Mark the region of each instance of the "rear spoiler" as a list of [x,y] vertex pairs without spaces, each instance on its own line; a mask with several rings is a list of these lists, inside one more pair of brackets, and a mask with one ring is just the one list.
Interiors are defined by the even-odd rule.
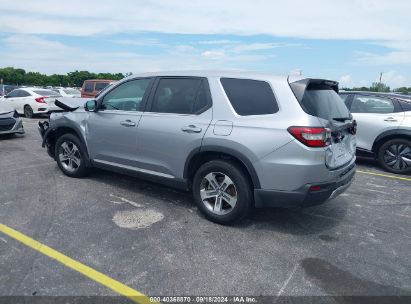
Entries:
[[322,85],[330,87],[337,93],[339,92],[339,88],[338,87],[339,83],[335,81],[330,80],[318,79],[312,79],[308,78],[300,80],[293,82],[289,83],[289,77],[287,80],[295,96],[299,102],[301,102],[305,93],[305,92],[309,86],[316,85]]

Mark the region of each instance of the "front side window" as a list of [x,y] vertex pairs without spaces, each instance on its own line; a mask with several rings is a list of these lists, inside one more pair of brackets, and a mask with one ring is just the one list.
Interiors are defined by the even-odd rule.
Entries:
[[393,102],[389,99],[385,98],[370,96],[359,95],[355,95],[350,109],[352,113],[394,113],[394,106]]
[[140,111],[140,106],[146,91],[150,83],[151,79],[147,78],[143,79],[132,80],[124,83],[115,88],[104,96],[102,104],[102,109],[111,110],[134,111]]
[[165,78],[160,79],[152,102],[151,112],[162,113],[190,114],[194,114],[198,113],[206,108],[208,104],[205,88],[205,84],[201,78]]
[[267,82],[247,79],[221,78],[221,83],[232,106],[237,114],[244,116],[251,115],[259,115],[272,114],[278,112],[279,109],[273,92],[270,86]]

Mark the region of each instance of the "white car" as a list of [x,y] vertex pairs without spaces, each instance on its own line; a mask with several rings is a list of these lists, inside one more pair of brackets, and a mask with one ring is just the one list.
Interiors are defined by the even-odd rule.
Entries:
[[340,95],[345,102],[358,124],[357,141],[357,155],[369,155],[377,159],[382,167],[389,172],[401,174],[407,174],[411,173],[411,97],[406,95],[402,95],[390,93],[353,91],[349,92],[341,92]]
[[81,94],[80,90],[73,88],[55,88],[52,90],[56,92],[59,94],[64,97],[68,97],[79,98],[81,97]]
[[54,103],[57,97],[58,98],[62,96],[54,91],[48,89],[34,88],[20,88],[14,90],[8,94],[4,96],[2,102],[4,102],[11,106],[16,110],[18,114],[24,114],[25,117],[30,118],[37,114],[48,113],[62,110],[61,108],[57,107]]

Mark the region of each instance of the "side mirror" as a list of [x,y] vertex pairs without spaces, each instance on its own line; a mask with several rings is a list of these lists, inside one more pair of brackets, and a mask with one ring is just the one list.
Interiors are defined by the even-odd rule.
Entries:
[[96,112],[97,110],[97,104],[96,100],[90,100],[86,102],[84,106],[86,112],[87,111],[92,112]]

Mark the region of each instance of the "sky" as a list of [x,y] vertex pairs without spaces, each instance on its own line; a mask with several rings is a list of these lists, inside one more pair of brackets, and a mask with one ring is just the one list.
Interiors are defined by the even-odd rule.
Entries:
[[411,1],[407,0],[270,0],[218,0],[118,0],[114,1],[76,0],[24,0],[12,1],[0,0],[0,67],[12,66],[48,74],[65,73],[76,70],[87,70],[93,72],[133,73],[171,70],[228,69],[262,71],[285,75],[301,70],[304,75],[340,81],[341,87],[370,86],[383,72],[382,81],[393,88],[404,86],[411,87]]

